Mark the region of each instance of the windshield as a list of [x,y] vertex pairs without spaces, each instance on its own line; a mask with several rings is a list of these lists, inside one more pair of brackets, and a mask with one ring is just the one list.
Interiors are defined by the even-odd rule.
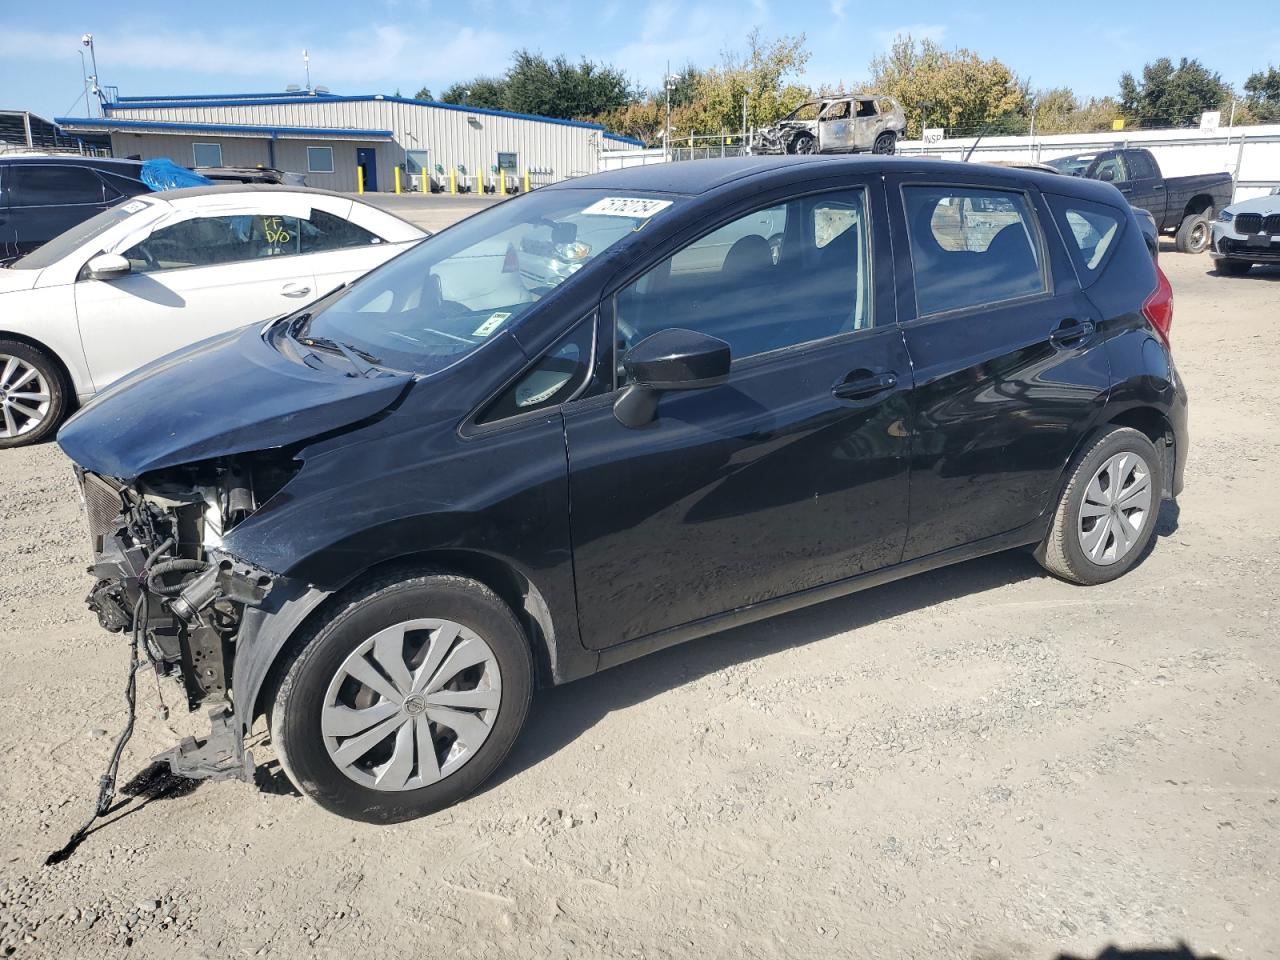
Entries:
[[812,101],[801,105],[785,117],[784,120],[812,121],[817,119],[821,105],[819,101]]
[[1058,158],[1046,161],[1047,164],[1066,174],[1073,176],[1083,176],[1096,158],[1096,154],[1087,154]]
[[497,205],[434,236],[361,279],[317,308],[296,334],[302,342],[342,344],[387,365],[424,374],[443,368],[512,326],[541,299],[614,244],[669,208],[674,200],[598,189],[558,189],[535,192]]
[[151,205],[149,201],[141,198],[135,198],[108,209],[74,226],[10,265],[10,269],[45,269],[140,211]]

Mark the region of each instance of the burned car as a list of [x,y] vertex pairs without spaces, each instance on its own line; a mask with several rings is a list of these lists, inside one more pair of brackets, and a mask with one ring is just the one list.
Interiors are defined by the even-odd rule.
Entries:
[[776,124],[757,131],[752,143],[752,152],[758,154],[814,154],[870,152],[878,154],[894,154],[897,140],[906,133],[906,118],[900,105],[891,97],[875,95],[858,95],[815,99],[802,104]]

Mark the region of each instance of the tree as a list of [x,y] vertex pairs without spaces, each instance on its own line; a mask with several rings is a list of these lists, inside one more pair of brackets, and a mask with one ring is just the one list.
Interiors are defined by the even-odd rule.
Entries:
[[1265,72],[1260,70],[1250,75],[1244,83],[1247,109],[1252,118],[1260,122],[1269,122],[1280,121],[1280,69],[1269,65]]
[[469,82],[454,83],[443,92],[440,98],[441,102],[456,104],[465,104],[482,108],[495,109],[505,109],[506,82],[504,78],[485,77],[481,76]]
[[715,133],[740,130],[743,123],[743,102],[745,97],[747,105],[746,123],[750,128],[771,124],[794,109],[811,96],[809,89],[787,79],[800,73],[809,59],[804,36],[783,36],[773,40],[764,39],[757,27],[748,34],[745,55],[726,50],[719,66],[708,69],[698,77],[695,88],[697,94],[687,107],[688,113],[684,118],[689,133]]
[[1082,100],[1066,87],[1038,91],[1032,98],[1036,133],[1046,135],[1062,133],[1103,131],[1112,129],[1112,121],[1122,115],[1118,103],[1109,97]]
[[432,94],[429,88],[424,86],[414,95],[414,99],[430,101],[433,100]]
[[1201,112],[1219,109],[1233,99],[1233,92],[1217,72],[1211,72],[1197,60],[1181,59],[1176,67],[1166,56],[1144,66],[1140,82],[1127,72],[1123,73],[1119,82],[1120,103],[1128,125],[1150,128],[1193,126],[1198,124]]
[[948,52],[931,40],[916,41],[908,35],[896,38],[889,52],[874,59],[870,66],[873,90],[893,96],[902,106],[907,116],[909,136],[919,137],[925,120],[932,126],[941,126],[960,136],[1025,130],[1023,118],[1029,118],[1027,91],[1010,68],[996,59],[984,60],[975,53],[963,48]]

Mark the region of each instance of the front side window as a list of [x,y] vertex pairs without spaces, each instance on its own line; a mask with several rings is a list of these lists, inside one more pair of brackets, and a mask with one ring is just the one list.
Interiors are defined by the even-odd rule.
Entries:
[[308,173],[334,173],[333,151],[331,147],[308,146],[307,151]]
[[222,154],[221,145],[217,143],[193,143],[193,151],[194,167],[222,167]]
[[559,188],[533,192],[478,213],[425,240],[322,303],[296,333],[299,338],[323,338],[352,345],[396,368],[428,373],[452,363],[515,326],[529,310],[600,255],[683,201],[679,198],[652,194],[641,196],[603,189]]
[[1118,153],[1106,154],[1098,161],[1091,174],[1091,178],[1116,183],[1128,181],[1127,171],[1122,156]]
[[16,166],[13,172],[13,184],[10,191],[10,204],[15,207],[99,204],[104,201],[104,186],[91,169],[69,164],[24,164]]
[[823,116],[823,119],[828,121],[849,119],[849,105],[848,101],[839,101],[829,106]]
[[1045,292],[1047,288],[1043,267],[1043,252],[1028,199],[1024,193],[999,189],[944,186],[907,186],[903,188],[919,316],[923,316],[1010,300]]
[[859,188],[800,198],[747,214],[699,238],[645,273],[618,294],[616,302],[618,357],[644,338],[667,328],[684,328],[726,340],[734,360],[863,329],[871,324],[868,231],[865,192]]

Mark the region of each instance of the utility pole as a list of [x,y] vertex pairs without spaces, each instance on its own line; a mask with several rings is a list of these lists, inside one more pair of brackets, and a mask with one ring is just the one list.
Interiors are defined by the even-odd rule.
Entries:
[[742,128],[743,143],[744,147],[749,145],[747,137],[748,103],[748,95],[744,93],[743,99]]
[[[101,112],[101,89],[98,80],[98,69],[96,63],[96,52],[94,46],[94,39],[92,33],[86,33],[81,37],[82,46],[89,48],[93,73],[88,79],[91,83],[90,92],[99,100],[99,108]],[[89,115],[92,116],[92,108],[89,108]],[[83,66],[83,52],[82,55],[82,68]]]
[[664,161],[670,161],[671,157],[670,150],[671,120],[671,92],[673,85],[673,78],[670,72],[670,63],[668,59],[666,66],[666,71],[664,76],[665,102],[664,153]]
[[304,64],[305,78],[305,88],[308,93],[310,93],[311,89],[309,69],[309,55],[308,50],[304,48],[302,52]]

